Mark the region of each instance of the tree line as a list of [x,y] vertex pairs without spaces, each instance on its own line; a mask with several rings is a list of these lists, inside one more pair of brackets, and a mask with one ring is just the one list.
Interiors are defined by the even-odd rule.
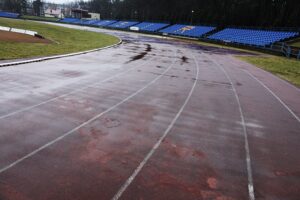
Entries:
[[0,10],[5,11],[13,12],[23,14],[27,14],[27,9],[31,7],[35,14],[35,15],[40,16],[41,14],[41,9],[43,4],[42,0],[0,0]]
[[[100,13],[102,19],[133,20],[142,21],[163,21],[171,23],[202,24],[209,24],[221,26],[252,26],[275,27],[300,27],[300,0],[90,0],[88,1],[78,1],[72,4],[83,9],[87,9],[91,12],[95,12]],[[0,0],[1,1],[16,2],[20,5],[24,5],[24,0]],[[21,6],[16,6],[13,8],[18,8]]]
[[206,24],[211,24],[227,26],[233,25],[238,26],[286,26],[295,27],[300,26],[300,0],[112,0],[92,0],[86,4],[91,11],[100,12],[103,18],[128,19],[143,21],[167,21],[173,23],[185,23]]
[[18,13],[22,13],[26,12],[27,2],[27,0],[0,0],[0,10],[14,12]]

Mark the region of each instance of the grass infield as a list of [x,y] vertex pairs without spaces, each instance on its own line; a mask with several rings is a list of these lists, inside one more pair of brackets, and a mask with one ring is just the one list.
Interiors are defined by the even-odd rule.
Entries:
[[11,42],[7,41],[0,41],[0,60],[11,59],[27,58],[32,57],[38,57],[71,53],[88,50],[99,48],[107,46],[118,43],[119,39],[116,37],[100,33],[92,32],[61,27],[53,25],[39,23],[31,21],[0,18],[0,26],[4,26],[16,28],[25,29],[38,32],[39,34],[43,36],[47,39],[53,41],[49,44],[33,43]]

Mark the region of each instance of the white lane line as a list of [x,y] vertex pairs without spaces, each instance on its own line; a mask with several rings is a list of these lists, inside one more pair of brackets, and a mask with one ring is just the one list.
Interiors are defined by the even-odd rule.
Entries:
[[[273,74],[260,68],[260,67],[253,65],[241,60],[238,60],[245,63],[256,69],[257,69],[265,74],[274,78],[282,82],[290,87],[294,89],[298,92],[300,92],[300,88],[299,88],[285,80],[280,78]],[[234,62],[230,61],[231,63],[237,65]]]
[[196,65],[197,71],[196,78],[192,87],[184,103],[181,107],[180,109],[173,120],[171,122],[168,127],[165,131],[164,133],[155,144],[150,151],[145,157],[143,160],[134,171],[133,173],[126,181],[117,192],[112,199],[113,200],[118,200],[126,190],[136,177],[145,165],[155,152],[161,144],[162,142],[168,134],[173,127],[175,123],[183,111],[185,107],[189,101],[193,93],[197,83],[199,71],[199,68],[198,63],[194,56],[193,55]]
[[230,83],[232,87],[233,92],[237,102],[240,114],[241,122],[243,129],[245,145],[246,159],[247,170],[248,182],[248,187],[249,199],[251,200],[255,200],[255,196],[253,180],[253,176],[251,164],[250,147],[249,149],[248,135],[245,120],[239,97],[235,88],[232,80],[224,68],[216,61],[208,56],[209,55],[204,54],[205,56],[221,69],[221,70],[225,75]]
[[72,94],[75,93],[82,91],[86,89],[108,81],[113,79],[121,75],[129,72],[135,69],[136,68],[143,66],[148,63],[150,62],[150,60],[138,66],[135,66],[122,72],[116,74],[99,82],[94,83],[78,89],[76,89],[72,91],[47,100],[37,104],[23,108],[7,114],[0,116],[0,120],[5,118],[10,117],[17,114],[30,110],[40,106],[56,100],[60,98],[62,98]]
[[33,156],[43,150],[59,141],[68,136],[74,133],[80,129],[81,128],[96,120],[105,114],[116,108],[122,104],[126,102],[135,96],[142,92],[151,85],[155,83],[156,81],[162,77],[174,66],[175,62],[175,57],[173,61],[165,71],[143,87],[124,99],[118,103],[109,108],[97,115],[78,126],[53,140],[40,147],[28,154],[22,157],[8,165],[0,169],[0,174],[13,167],[27,159]]
[[254,76],[248,71],[246,70],[242,70],[255,80],[262,86],[277,99],[288,111],[300,124],[300,118],[284,103],[274,92],[258,79]]

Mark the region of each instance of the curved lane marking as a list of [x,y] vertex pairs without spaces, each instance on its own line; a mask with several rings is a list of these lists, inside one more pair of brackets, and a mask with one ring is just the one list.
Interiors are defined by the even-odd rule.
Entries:
[[194,56],[193,57],[195,61],[197,70],[196,77],[196,78],[192,87],[186,99],[185,100],[184,104],[183,104],[178,112],[171,122],[168,127],[163,134],[144,158],[142,161],[134,171],[132,174],[121,187],[117,192],[112,199],[113,200],[118,200],[130,185],[143,168],[148,161],[156,151],[158,149],[162,142],[166,137],[169,133],[170,131],[173,127],[177,120],[180,116],[190,99],[193,93],[197,83],[199,72],[199,66]]
[[242,70],[252,78],[255,80],[269,92],[272,96],[278,100],[291,115],[300,123],[300,118],[285,104],[283,100],[282,100],[269,88],[262,82],[248,71],[246,70]]
[[173,61],[165,71],[159,75],[154,79],[143,87],[130,95],[118,103],[109,108],[95,116],[78,126],[60,136],[53,140],[49,142],[20,158],[8,165],[0,169],[0,174],[6,171],[22,162],[27,159],[35,155],[45,149],[61,140],[77,131],[81,128],[91,123],[99,118],[105,114],[111,111],[129,100],[137,95],[142,92],[151,85],[153,84],[167,73],[173,66],[175,62],[176,62],[174,57]]
[[99,84],[101,84],[113,79],[121,75],[131,71],[137,68],[145,65],[150,62],[150,60],[146,62],[138,66],[138,65],[124,71],[116,74],[99,82],[97,82],[93,84],[86,84],[88,85],[78,89],[76,89],[72,91],[55,97],[39,103],[34,105],[23,108],[10,113],[6,114],[0,116],[0,120],[4,119],[5,118],[10,117],[17,114],[33,109],[40,106],[56,100],[70,95],[77,92],[82,91],[88,88],[96,86]]
[[230,83],[231,86],[238,105],[238,107],[240,114],[241,122],[243,130],[244,136],[245,145],[246,159],[247,170],[248,180],[248,186],[249,200],[255,200],[255,196],[253,180],[253,176],[251,164],[250,147],[249,149],[248,135],[245,120],[239,97],[235,88],[232,80],[226,71],[223,66],[221,66],[218,62],[213,59],[211,59],[208,55],[204,54],[204,55],[216,65],[219,67],[222,72],[223,72]]

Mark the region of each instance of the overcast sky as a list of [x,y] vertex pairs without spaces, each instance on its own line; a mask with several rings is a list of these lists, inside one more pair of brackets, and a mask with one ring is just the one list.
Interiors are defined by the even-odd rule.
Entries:
[[[44,0],[44,2],[54,3],[61,4],[65,3],[74,2],[74,0]],[[86,1],[88,0],[84,0],[82,1]]]

